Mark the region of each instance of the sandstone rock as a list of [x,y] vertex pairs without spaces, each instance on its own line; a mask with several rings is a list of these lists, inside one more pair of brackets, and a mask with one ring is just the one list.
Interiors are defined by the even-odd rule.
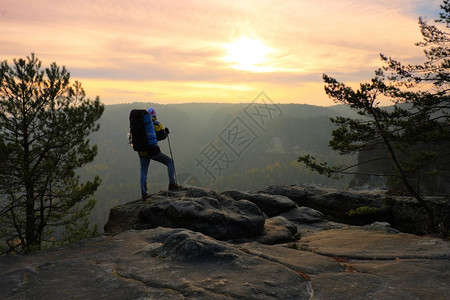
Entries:
[[256,239],[259,243],[272,245],[275,244],[280,244],[290,242],[300,238],[297,234],[297,229],[295,225],[285,218],[281,216],[277,216],[266,220],[265,225],[265,229],[262,235]]
[[[394,261],[375,261],[371,260],[359,261],[354,261],[350,264],[357,276],[363,278],[362,274],[369,272],[375,280],[371,282],[367,287],[363,287],[368,282],[362,282],[362,285],[355,285],[354,289],[355,293],[365,297],[369,294],[369,298],[386,299],[443,299],[448,298],[449,292],[448,285],[440,280],[450,279],[450,261],[447,259],[434,259],[430,260],[426,259],[399,259]],[[338,286],[336,281],[326,283],[324,279],[320,284],[330,284],[317,295],[319,299],[321,295],[328,295],[334,297],[339,294],[344,296],[348,292]],[[330,292],[330,287],[335,287],[333,293]],[[370,295],[367,288],[371,290]]]
[[135,224],[139,224],[139,215],[140,209],[146,204],[140,200],[135,200],[137,201],[130,202],[123,205],[119,205],[111,208],[108,220],[104,227],[104,231],[111,234],[115,234],[134,228]]
[[308,247],[315,253],[323,255],[332,256],[345,257],[349,259],[357,259],[364,260],[368,259],[385,260],[408,259],[415,259],[419,258],[428,259],[450,259],[450,242],[437,238],[423,236],[419,236],[403,233],[393,234],[377,231],[361,230],[356,227],[352,229],[334,229],[317,232],[307,236],[301,240],[302,244]]
[[[384,206],[383,197],[380,195],[358,191],[344,191],[316,185],[292,185],[290,186],[271,186],[264,190],[265,193],[283,195],[288,197],[300,206],[306,206],[317,210],[323,213],[329,219],[338,222],[359,225],[369,224],[376,221],[384,221],[391,222],[392,214],[388,207]],[[370,214],[366,214],[362,216],[357,214],[352,215],[348,213],[361,207],[372,207],[377,209],[371,210]]]
[[[389,202],[392,207],[393,215],[392,220],[390,223],[393,227],[403,232],[407,232],[417,234],[427,234],[427,216],[424,210],[418,202],[410,197],[398,197],[390,197]],[[436,224],[439,226],[441,232],[448,235],[450,234],[450,194],[445,197],[425,197],[425,200],[434,212]]]
[[347,299],[350,294],[352,299],[446,299],[450,291],[449,285],[443,282],[450,278],[450,242],[430,237],[424,237],[407,234],[393,234],[355,229],[346,229],[344,230],[331,230],[319,232],[305,237],[300,246],[319,255],[328,256],[341,264],[344,272],[325,272],[312,276],[314,297],[318,299]]
[[177,261],[200,261],[204,262],[212,260],[219,261],[219,260],[231,263],[238,258],[239,254],[235,249],[228,246],[200,233],[182,229],[184,230],[172,231],[162,244],[156,248],[140,253],[147,253],[154,257],[158,257],[162,259],[169,259]]
[[[281,192],[283,196],[233,191],[220,194],[212,190],[194,187],[151,195],[147,201],[138,200],[113,208],[105,228],[108,235],[22,256],[0,257],[0,294],[3,299],[69,299],[73,298],[90,299],[349,299],[400,299],[446,299],[450,293],[448,282],[450,273],[450,241],[439,238],[400,233],[385,222],[375,222],[361,227],[327,220],[327,216],[315,209],[298,205],[287,199],[287,195],[297,203],[322,205],[349,201],[343,207],[350,207],[359,201],[378,201],[375,195],[365,197],[364,193],[344,192],[318,186],[268,187],[267,192]],[[280,214],[268,218],[275,211]]]
[[[423,235],[427,233],[427,216],[424,210],[416,200],[410,197],[390,196],[385,195],[383,191],[379,190],[370,191],[366,190],[349,190],[345,191],[318,185],[297,184],[288,186],[270,186],[262,190],[261,193],[286,196],[292,200],[300,207],[304,206],[312,208],[317,210],[324,214],[326,219],[340,223],[344,223],[354,225],[368,225],[374,222],[388,222],[394,229],[404,232]],[[450,202],[448,196],[439,197],[435,196],[425,196],[424,199],[433,210],[435,214],[435,220],[443,234],[448,234],[450,226]]]
[[218,240],[190,230],[157,227],[149,230],[129,231],[113,236],[104,236],[75,243],[54,249],[36,252],[23,256],[0,256],[0,295],[5,299],[220,299],[349,299],[447,299],[450,292],[448,281],[450,274],[450,241],[407,234],[390,234],[381,232],[355,229],[325,230],[308,235],[299,241],[286,244],[267,245],[256,242],[233,244]]
[[289,211],[281,214],[281,216],[282,216],[291,221],[299,223],[311,223],[322,222],[326,220],[324,215],[319,211],[308,207],[295,207]]
[[296,272],[283,265],[251,255],[228,244],[188,230],[160,228],[150,230],[130,231],[114,236],[103,237],[72,244],[65,247],[18,257],[0,257],[0,267],[2,271],[2,279],[0,283],[0,293],[4,299],[135,299],[270,299],[277,297],[285,299],[307,299],[309,295],[307,289],[307,282]]
[[391,227],[390,228],[390,224],[386,222],[374,222],[374,223],[367,225],[366,225],[361,228],[367,230],[380,231],[390,233],[394,233],[396,234],[401,232]]
[[105,232],[115,234],[126,229],[146,229],[160,226],[174,228],[186,228],[203,233],[214,238],[224,240],[254,237],[263,233],[265,217],[255,204],[244,200],[238,201],[210,190],[197,188],[188,188],[180,191],[170,192],[161,192],[150,196],[147,201],[135,201],[115,208],[111,212],[108,222],[105,226]]
[[284,212],[288,211],[297,206],[292,200],[285,196],[277,195],[273,195],[262,193],[253,193],[243,192],[235,190],[231,190],[222,193],[236,200],[240,200],[244,199],[250,201],[258,206],[259,209],[263,212],[269,217],[277,216]]
[[332,258],[327,256],[318,255],[312,252],[310,248],[302,246],[301,242],[294,242],[283,244],[268,245],[255,242],[250,242],[248,243],[241,244],[234,246],[241,250],[264,259],[285,265],[291,269],[296,270],[308,275],[308,276],[326,273],[339,273],[344,271],[341,264]]

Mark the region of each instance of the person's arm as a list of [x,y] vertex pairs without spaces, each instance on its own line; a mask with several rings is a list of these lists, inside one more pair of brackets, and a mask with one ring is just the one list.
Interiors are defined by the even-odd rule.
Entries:
[[168,130],[166,131],[167,127],[166,129],[163,124],[161,122],[154,120],[153,123],[154,123],[154,127],[157,138],[158,141],[166,139]]

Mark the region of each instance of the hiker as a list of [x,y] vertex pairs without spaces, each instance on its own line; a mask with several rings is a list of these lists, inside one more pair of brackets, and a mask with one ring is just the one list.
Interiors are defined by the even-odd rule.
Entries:
[[[141,151],[144,149],[138,149],[138,153],[140,161],[140,183],[142,199],[146,200],[148,196],[147,191],[147,176],[150,160],[155,160],[167,166],[169,181],[168,190],[176,190],[182,187],[176,183],[174,163],[173,159],[160,151],[157,141],[165,139],[169,133],[168,128],[165,128],[163,124],[157,120],[157,115],[154,108],[149,108],[147,111],[151,118],[153,125],[153,129],[152,133],[147,133],[148,143],[145,148],[147,150]],[[133,144],[133,149],[137,149]]]

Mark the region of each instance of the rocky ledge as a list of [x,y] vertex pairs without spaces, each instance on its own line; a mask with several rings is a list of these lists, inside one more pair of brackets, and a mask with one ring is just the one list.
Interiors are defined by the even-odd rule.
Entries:
[[329,209],[324,212],[316,209],[325,203],[336,205],[333,201],[341,202],[345,209],[355,210],[350,203],[361,206],[379,202],[379,195],[345,192],[314,186],[290,186],[286,187],[270,187],[260,192],[229,191],[221,193],[206,189],[191,187],[182,190],[153,194],[147,201],[138,200],[113,208],[105,228],[105,235],[54,249],[36,252],[29,255],[0,257],[0,295],[7,299],[272,299],[447,299],[450,294],[450,241],[439,238],[402,233],[385,222],[378,221],[357,226],[338,222]]

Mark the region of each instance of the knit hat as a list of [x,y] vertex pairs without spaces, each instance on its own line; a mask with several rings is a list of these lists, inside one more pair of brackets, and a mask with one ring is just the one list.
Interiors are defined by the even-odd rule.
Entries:
[[152,117],[156,116],[156,110],[154,108],[150,108],[149,107],[148,112]]

